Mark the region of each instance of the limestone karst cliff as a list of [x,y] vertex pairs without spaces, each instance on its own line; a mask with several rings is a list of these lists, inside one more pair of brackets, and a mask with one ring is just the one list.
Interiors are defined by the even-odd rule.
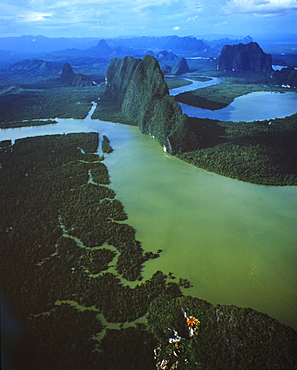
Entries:
[[187,62],[185,58],[179,58],[176,63],[173,67],[171,72],[175,75],[180,75],[186,73],[190,71],[190,69]]
[[217,70],[236,71],[257,71],[272,72],[272,58],[270,54],[266,54],[259,45],[255,42],[251,42],[247,44],[227,45],[224,46],[218,59],[217,66]]
[[62,72],[60,76],[60,79],[63,84],[70,86],[82,87],[87,86],[91,86],[94,84],[93,83],[89,77],[85,75],[73,72],[72,68],[69,63],[65,63],[63,66]]
[[122,59],[115,58],[110,61],[106,76],[107,81],[105,95],[103,99],[112,101],[131,124],[138,125],[142,132],[150,135],[156,138],[166,149],[172,153],[176,153],[185,150],[188,140],[187,116],[182,114],[180,106],[174,98],[169,95],[167,86],[164,80],[163,74],[157,61],[154,57],[147,55],[141,60],[128,56]]

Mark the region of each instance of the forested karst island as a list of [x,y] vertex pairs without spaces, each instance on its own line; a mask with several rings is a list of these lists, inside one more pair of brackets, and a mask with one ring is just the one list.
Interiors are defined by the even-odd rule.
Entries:
[[[194,118],[190,118],[183,114],[175,99],[169,95],[164,79],[157,62],[152,56],[145,56],[143,60],[126,57],[122,59],[112,59],[107,70],[105,92],[93,117],[110,120],[117,120],[126,124],[138,125],[141,131],[154,137],[164,146],[165,150],[172,154],[177,154],[180,158],[200,167],[216,173],[241,180],[260,184],[273,185],[293,185],[297,183],[296,172],[296,153],[295,148],[296,134],[295,115],[287,118],[249,123],[232,123]],[[220,109],[229,105],[235,97],[251,91],[278,91],[277,87],[270,87],[256,84],[258,77],[263,81],[268,81],[272,78],[265,72],[271,71],[271,57],[267,56],[255,42],[237,47],[237,44],[229,48],[235,51],[230,52],[223,49],[219,59],[219,69],[257,72],[261,75],[243,75],[219,85],[178,95],[176,99],[181,102],[209,109]],[[250,64],[242,65],[244,58],[245,54],[249,54]],[[224,63],[228,63],[229,67],[222,67]],[[287,158],[292,158],[289,164]]]
[[[14,140],[0,140],[0,215],[1,290],[4,302],[15,316],[26,341],[33,345],[35,357],[25,356],[31,368],[46,365],[56,369],[90,368],[115,369],[193,369],[277,368],[294,369],[297,365],[297,335],[295,330],[256,310],[229,305],[213,304],[187,294],[192,282],[171,272],[157,270],[148,279],[143,276],[144,265],[167,257],[153,243],[146,251],[136,236],[137,231],[129,224],[129,215],[112,188],[108,168],[108,159],[121,150],[101,130],[99,119],[136,126],[143,133],[155,139],[166,152],[203,169],[247,182],[268,185],[297,185],[296,154],[296,114],[289,117],[252,122],[230,122],[192,117],[183,114],[179,102],[216,111],[227,106],[237,97],[255,91],[289,91],[295,94],[295,67],[286,66],[279,72],[269,70],[218,70],[213,55],[216,49],[204,41],[193,38],[164,38],[144,38],[141,50],[139,39],[131,40],[95,41],[95,45],[89,45],[89,51],[70,50],[45,56],[43,61],[20,61],[1,72],[5,78],[0,91],[0,129],[13,127],[59,125],[60,118],[72,118],[65,123],[73,124],[76,117],[82,132],[89,119],[98,132],[47,135]],[[210,81],[214,77],[221,77],[222,83],[172,96],[170,88],[193,83]],[[179,56],[187,61],[189,72],[183,71],[182,78],[172,77]],[[8,341],[7,346],[16,352],[6,361],[17,361],[22,348]],[[259,65],[253,59],[261,56],[253,45],[252,65]],[[162,70],[168,64],[172,75],[164,77]],[[132,44],[137,53],[124,55]],[[189,55],[194,53],[207,59],[190,59]],[[250,279],[256,278],[256,270],[251,270]],[[251,43],[249,38],[238,42]],[[164,58],[166,47],[170,56]]]
[[125,123],[129,123],[133,125],[138,125],[142,133],[148,134],[156,138],[169,152],[174,153],[184,151],[189,140],[186,121],[186,116],[182,114],[179,106],[174,97],[169,96],[168,89],[158,63],[154,57],[150,56],[145,56],[143,60],[126,57],[123,59],[113,59],[109,65],[106,76],[106,89],[104,95],[99,102],[97,111],[98,115],[94,114],[93,118],[102,118],[101,110],[105,111],[107,106],[112,107],[113,112],[118,111]]
[[218,59],[218,64],[217,66],[218,70],[241,71],[255,71],[272,72],[272,59],[271,55],[264,53],[260,46],[254,42],[246,44],[226,45],[224,46]]

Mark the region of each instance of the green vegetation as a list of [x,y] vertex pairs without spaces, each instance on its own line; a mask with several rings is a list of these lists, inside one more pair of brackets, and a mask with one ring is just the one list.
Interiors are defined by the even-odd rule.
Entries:
[[297,128],[296,123],[297,113],[289,117],[267,121],[262,121],[249,123],[241,122],[237,123],[229,122],[221,122],[194,118],[189,121],[190,129],[198,135],[203,136],[200,142],[200,150],[189,151],[178,155],[179,158],[188,162],[200,168],[228,177],[257,184],[268,185],[297,185],[297,152],[296,148],[297,132]]
[[107,153],[108,154],[112,152],[113,150],[110,144],[110,140],[104,135],[103,134],[102,147],[102,151],[103,153]]
[[282,86],[283,85],[293,87],[296,89],[297,87],[297,72],[294,67],[290,67],[288,68],[284,68],[280,71],[278,71],[274,72],[274,82],[278,85]]
[[[46,366],[57,369],[95,368],[110,369],[154,369],[153,349],[159,344],[162,348],[157,360],[168,359],[170,366],[179,361],[180,368],[254,368],[275,367],[296,368],[296,332],[268,317],[249,309],[242,309],[232,306],[213,306],[199,299],[181,296],[181,288],[191,287],[190,281],[181,278],[178,283],[172,282],[173,276],[158,271],[149,279],[140,283],[142,266],[148,259],[157,258],[159,254],[144,251],[139,241],[135,239],[135,230],[127,222],[128,216],[109,185],[108,170],[96,153],[99,142],[97,133],[48,136],[18,140],[13,146],[10,140],[0,141],[0,280],[1,292],[12,306],[24,327],[34,335]],[[236,123],[187,118],[180,110],[173,98],[166,95],[167,87],[155,63],[146,57],[143,64],[128,57],[126,63],[115,62],[108,73],[108,80],[113,83],[93,116],[140,126],[142,132],[153,135],[182,159],[199,167],[230,177],[261,184],[276,185],[297,185],[296,115],[268,122]],[[55,87],[49,83],[21,87],[18,93],[0,96],[1,128],[38,124],[53,123],[49,118],[62,117],[85,118],[90,108],[90,103],[103,93],[102,87],[76,88]],[[190,98],[204,105],[226,104],[234,97],[264,86],[248,84],[257,81],[256,77],[230,73],[229,77],[219,89],[203,89],[192,94]],[[176,346],[167,342],[172,333],[167,327],[187,337],[181,306],[201,321],[197,339],[183,340]],[[133,322],[148,313],[150,333],[146,325]],[[104,329],[102,314],[107,322],[120,324],[118,329]],[[112,151],[108,138],[102,137],[102,152]],[[118,71],[119,64],[125,69],[126,78],[122,80]],[[123,329],[123,323],[131,323],[130,327]],[[179,80],[178,85],[187,81]]]
[[[206,109],[213,110],[218,110],[223,108],[229,105],[231,103],[224,103],[211,100],[208,99],[200,96],[200,90],[193,90],[195,91],[191,91],[179,94],[176,98],[179,102],[189,105]],[[210,98],[213,95],[209,94],[208,94]],[[203,92],[202,95],[204,94]]]
[[201,76],[196,77],[192,77],[190,72],[189,74],[189,78],[190,76],[191,80],[202,82],[205,82],[213,80],[211,79],[213,78],[205,77],[199,77]]
[[[127,215],[114,193],[108,186],[109,180],[107,169],[95,152],[98,146],[98,133],[45,136],[17,140],[13,146],[9,140],[2,141],[0,151],[0,203],[0,276],[1,292],[13,308],[21,322],[34,336],[46,358],[46,362],[56,369],[97,368],[102,363],[108,368],[114,368],[119,361],[117,351],[122,354],[121,363],[128,363],[136,353],[151,353],[155,342],[154,337],[142,328],[134,327],[118,332],[119,338],[126,338],[128,342],[120,340],[112,355],[106,344],[114,339],[114,331],[107,330],[103,343],[93,340],[104,328],[97,314],[102,313],[108,322],[122,323],[131,322],[145,315],[152,300],[164,294],[173,297],[181,295],[180,286],[158,270],[149,280],[137,284],[137,279],[141,280],[141,267],[144,262],[160,255],[150,252],[144,252],[139,241],[135,240],[135,230],[125,222]],[[152,368],[145,364],[142,368]],[[124,354],[130,345],[131,350]]]
[[[164,77],[164,79],[166,83],[169,90],[171,89],[178,88],[184,86],[191,85],[192,83],[192,82],[188,80],[183,78],[173,77]],[[211,79],[212,78],[202,77],[193,77],[191,73],[187,73],[189,74],[184,74],[183,76],[191,78],[191,80],[203,82],[210,81]]]
[[[168,89],[156,61],[150,56],[142,61],[128,57],[122,60],[116,59],[111,62],[107,73],[108,83],[105,94],[99,102],[97,108],[92,117],[115,122],[138,125],[142,132],[153,136],[173,154],[177,154],[180,158],[201,168],[226,176],[258,184],[273,185],[296,185],[296,154],[293,143],[296,137],[295,124],[295,116],[273,121],[269,126],[267,121],[250,123],[226,123],[190,118],[182,114],[173,97],[167,96]],[[91,102],[103,94],[104,87],[74,88],[57,87],[52,82],[47,89],[41,89],[41,84],[29,85],[18,94],[4,95],[0,97],[0,110],[2,114],[1,128],[16,127],[26,125],[45,124],[39,119],[48,119],[47,123],[54,123],[48,117],[68,117],[85,118],[90,108]],[[283,91],[283,89],[271,85],[272,80],[262,73],[252,73],[212,71],[224,76],[224,81],[220,84],[178,95],[175,99],[188,104],[209,109],[220,109],[231,103],[235,97],[254,91]],[[103,152],[109,153],[113,149],[104,137],[101,145]],[[182,79],[165,78],[169,85],[174,80],[179,84],[189,83]],[[210,69],[210,63],[191,61],[200,65]],[[124,79],[121,73],[125,70]]]
[[181,114],[181,110],[178,104],[174,98],[168,95],[168,89],[158,63],[155,58],[147,55],[142,60],[129,57],[122,59],[113,58],[107,70],[107,82],[105,94],[98,103],[97,108],[92,117],[93,118],[107,119],[137,126],[140,128],[141,132],[155,137],[161,145],[165,145],[168,151],[174,153],[181,152],[185,150],[187,143],[187,135],[186,116]]
[[8,122],[0,123],[0,125],[1,129],[16,128],[24,127],[29,126],[42,126],[48,124],[54,124],[58,122],[55,120],[48,119],[46,120],[29,120],[17,122]]
[[[186,279],[179,279],[179,283],[174,283],[172,273],[167,276],[158,271],[149,279],[140,283],[142,265],[149,259],[160,256],[152,252],[144,252],[139,241],[135,240],[135,230],[126,222],[127,216],[122,204],[116,199],[114,191],[108,187],[109,179],[107,168],[95,153],[99,142],[97,133],[46,136],[17,140],[13,146],[9,140],[0,142],[0,203],[0,276],[1,292],[11,305],[22,323],[34,336],[40,349],[42,361],[56,369],[91,368],[105,368],[154,369],[153,349],[157,347],[159,341],[163,342],[161,356],[173,358],[173,347],[165,342],[171,334],[167,327],[176,330],[181,334],[185,333],[180,306],[202,321],[198,340],[183,341],[179,350],[181,358],[208,365],[232,364],[236,361],[251,363],[261,366],[267,356],[272,364],[291,364],[296,338],[296,333],[264,315],[260,316],[251,309],[241,310],[235,307],[219,306],[219,330],[214,310],[209,303],[197,304],[195,298],[187,298],[183,301],[172,300],[182,295],[181,289],[192,286]],[[257,353],[255,343],[246,339],[243,329],[263,337],[272,349],[265,348]],[[144,324],[132,323],[145,315],[149,310],[148,321],[154,336]],[[104,336],[104,318],[109,323],[119,323],[119,329],[107,329]],[[235,316],[242,321],[230,327],[230,320]],[[245,350],[242,354],[238,349],[242,335]],[[212,129],[208,130],[208,140],[212,142]],[[131,322],[130,326],[124,329],[121,324]],[[239,354],[229,355],[233,350]],[[281,353],[285,353],[287,358],[281,357]],[[211,351],[217,356],[209,356]]]
[[[7,122],[13,123],[13,127],[18,127],[28,125],[22,122],[25,120],[36,120],[54,118],[71,118],[82,119],[86,117],[91,107],[91,102],[97,99],[102,92],[100,87],[96,86],[79,88],[67,87],[55,87],[44,89],[37,89],[32,86],[32,89],[28,89],[18,94],[12,94],[0,96],[0,113],[1,119],[0,128],[7,128]],[[48,123],[53,123],[49,121]]]
[[165,77],[164,79],[167,85],[168,89],[178,88],[179,87],[186,86],[192,84],[192,82],[181,78],[171,77]]
[[[265,185],[297,185],[296,152],[294,142],[296,138],[296,115],[280,119],[249,123],[238,123],[213,121],[206,119],[191,118],[181,114],[181,110],[173,101],[173,97],[169,96],[162,75],[151,56],[141,61],[128,57],[122,60],[116,59],[111,63],[107,73],[108,83],[105,95],[99,102],[93,117],[127,124],[138,125],[142,132],[155,137],[169,152],[198,167],[226,176],[244,181]],[[258,91],[283,91],[283,89],[271,85],[271,80],[266,74],[257,72],[249,73],[219,71],[225,78],[220,84],[182,94],[176,97],[180,101],[192,105],[215,110],[220,109],[228,105],[237,97],[247,93]]]
[[[148,325],[159,340],[157,363],[157,368],[161,369],[161,362],[167,360],[167,366],[163,369],[170,369],[178,361],[178,369],[263,369],[273,368],[294,369],[297,365],[297,332],[264,314],[248,308],[240,308],[233,306],[225,306],[221,305],[213,306],[209,303],[200,299],[191,297],[180,297],[173,299],[161,297],[151,303],[148,313]],[[187,315],[197,318],[200,322],[196,337],[189,338],[184,315],[182,309],[186,311]],[[173,329],[183,338],[176,343],[168,343],[168,339],[173,336]]]
[[[286,118],[246,123],[221,122],[206,119],[188,118],[189,130],[192,134],[192,142],[197,141],[199,150],[187,150],[178,157],[196,166],[218,174],[248,182],[265,185],[297,185],[297,169],[296,165],[297,155],[295,142],[297,138],[296,123],[296,114]],[[191,105],[213,110],[220,109],[228,105],[237,97],[254,91],[274,91],[283,92],[283,89],[275,86],[255,84],[255,80],[260,76],[256,73],[245,76],[240,73],[236,73],[236,77],[228,77],[220,84],[181,94],[176,97],[178,101]]]
[[[103,330],[103,326],[96,316],[97,312],[91,309],[80,311],[66,303],[51,308],[50,314],[43,314],[30,317],[28,322],[30,327],[34,329],[34,334],[40,341],[40,351],[44,357],[43,362],[37,368],[48,367],[52,369],[83,369],[92,367],[98,364],[96,357],[98,355],[94,350],[96,343],[92,336],[95,333]],[[31,356],[36,354],[32,352]]]
[[[155,369],[155,363],[153,355],[153,350],[156,345],[156,339],[153,334],[143,328],[142,325],[136,325],[136,327],[128,327],[130,328],[120,330],[108,329],[106,335],[102,340],[100,348],[105,352],[100,363],[100,369],[126,369],[137,370],[142,369],[147,370],[151,370]],[[113,367],[109,367],[112,362]]]

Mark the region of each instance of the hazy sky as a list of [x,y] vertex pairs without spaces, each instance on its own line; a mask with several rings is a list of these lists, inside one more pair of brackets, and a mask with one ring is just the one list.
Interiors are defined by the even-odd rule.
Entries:
[[154,35],[158,36],[175,34],[180,36],[193,35],[218,34],[251,35],[252,37],[259,34],[272,33],[297,33],[297,0],[147,0],[0,0],[0,36],[41,35],[52,37],[62,36],[67,37],[112,37],[126,35]]

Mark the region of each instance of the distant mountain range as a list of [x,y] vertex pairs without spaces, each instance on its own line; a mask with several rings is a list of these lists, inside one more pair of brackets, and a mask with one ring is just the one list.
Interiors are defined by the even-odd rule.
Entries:
[[63,65],[59,62],[51,62],[40,60],[31,60],[27,59],[22,61],[21,61],[11,65],[10,66],[6,68],[6,72],[9,73],[14,74],[18,73],[29,74],[29,75],[38,73],[46,75],[50,73],[57,73],[61,71]]
[[38,36],[26,35],[18,37],[6,37],[0,38],[0,50],[11,51],[20,53],[25,54],[35,54],[46,53],[54,51],[74,48],[79,49],[86,49],[97,44],[98,42],[98,38],[50,38],[43,36]]
[[247,44],[254,41],[253,40],[250,36],[248,36],[242,39],[231,39],[228,37],[217,39],[210,41],[207,42],[211,49],[215,51],[220,52],[225,45],[235,45],[240,43],[244,44]]
[[218,44],[222,45],[226,41],[231,44],[239,42],[247,43],[253,41],[249,36],[242,40],[231,41],[228,39],[219,40],[216,44],[215,41],[208,42],[192,36],[182,37],[175,36],[153,37],[139,37],[104,39],[88,38],[50,38],[42,36],[22,36],[20,37],[8,37],[0,38],[0,55],[2,62],[6,60],[17,61],[24,57],[29,58],[35,57],[51,60],[61,60],[71,57],[79,58],[86,57],[103,57],[109,59],[115,56],[122,57],[126,55],[131,55],[135,57],[142,57],[148,53],[158,58],[160,52],[165,50],[171,53],[182,55],[203,55],[210,51],[212,48],[216,48]]

